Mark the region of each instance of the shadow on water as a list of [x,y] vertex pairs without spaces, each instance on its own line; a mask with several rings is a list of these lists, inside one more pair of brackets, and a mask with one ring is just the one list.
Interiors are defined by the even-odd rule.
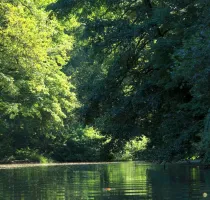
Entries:
[[164,170],[163,166],[151,164],[145,164],[138,162],[129,162],[125,163],[121,163],[88,165],[62,166],[53,166],[43,167],[8,169],[0,170],[0,200],[79,200],[83,199],[88,200],[94,199],[95,200],[133,200],[146,199],[150,200],[179,199],[185,200],[196,199],[204,199],[210,197],[210,170],[204,170],[196,166],[170,165]]

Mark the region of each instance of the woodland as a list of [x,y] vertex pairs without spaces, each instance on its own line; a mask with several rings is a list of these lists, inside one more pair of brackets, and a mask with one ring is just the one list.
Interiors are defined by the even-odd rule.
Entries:
[[204,162],[210,162],[210,53],[210,0],[204,0],[31,0],[1,0],[0,6],[0,162],[24,161],[29,162],[71,162],[129,160],[140,160],[157,162],[200,159]]

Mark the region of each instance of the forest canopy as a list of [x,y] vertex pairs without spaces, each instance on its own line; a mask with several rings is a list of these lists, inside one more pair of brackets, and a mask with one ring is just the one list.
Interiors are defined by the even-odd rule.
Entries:
[[30,0],[3,0],[0,4],[0,139],[0,159],[34,159],[47,158],[59,161],[89,161],[123,159],[135,159],[155,161],[165,161],[200,158],[209,162],[210,134],[210,72],[209,68],[210,32],[210,2],[206,0],[70,0],[50,0],[46,1]]

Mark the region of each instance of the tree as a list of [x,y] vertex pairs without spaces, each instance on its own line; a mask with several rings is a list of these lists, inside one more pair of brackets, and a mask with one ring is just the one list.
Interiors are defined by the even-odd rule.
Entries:
[[146,135],[150,140],[148,149],[152,151],[153,159],[168,160],[186,158],[196,154],[199,150],[198,145],[202,137],[204,120],[209,108],[208,95],[204,94],[208,91],[208,64],[208,55],[204,52],[207,47],[203,44],[208,32],[208,2],[200,0],[184,1],[154,0],[130,1],[126,0],[70,1],[59,0],[47,8],[53,10],[60,19],[68,20],[70,15],[75,15],[81,26],[75,31],[78,41],[77,50],[65,70],[74,69],[73,81],[78,89],[78,96],[83,105],[83,115],[87,124],[91,124],[100,129],[103,134],[112,139],[107,149],[120,147],[126,141],[136,136]]
[[[32,141],[44,134],[58,128],[59,126],[63,126],[63,122],[66,117],[72,119],[73,111],[78,105],[78,103],[74,92],[74,88],[69,81],[69,79],[62,71],[62,67],[66,62],[69,57],[69,50],[72,48],[73,38],[64,33],[64,28],[53,16],[49,17],[48,13],[39,8],[33,1],[29,2],[25,1],[10,1],[5,0],[0,3],[0,87],[0,125],[1,149],[5,149],[6,153],[2,150],[1,157],[14,153],[14,150],[30,146]],[[10,142],[6,144],[8,137]],[[11,147],[9,153],[7,147]]]

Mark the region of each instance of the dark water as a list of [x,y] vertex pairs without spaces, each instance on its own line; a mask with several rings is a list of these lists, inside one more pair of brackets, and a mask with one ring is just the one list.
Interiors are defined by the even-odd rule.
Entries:
[[157,165],[143,164],[136,162],[131,162],[127,163],[108,164],[67,166],[58,166],[11,169],[4,169],[0,170],[0,200],[83,200],[138,200],[142,199],[155,200],[177,200],[206,199],[210,199],[210,170],[204,170],[197,166],[171,165],[164,170],[163,166]]

